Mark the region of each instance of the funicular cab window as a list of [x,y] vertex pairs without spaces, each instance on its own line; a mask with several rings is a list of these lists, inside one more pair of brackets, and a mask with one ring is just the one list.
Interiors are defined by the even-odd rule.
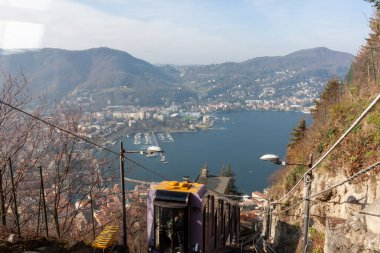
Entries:
[[178,253],[176,252],[185,253],[186,251],[189,226],[188,223],[188,193],[181,196],[177,194],[173,197],[173,192],[172,192],[166,196],[167,192],[162,194],[157,193],[154,205],[154,215],[155,245],[155,249],[160,252],[169,253]]

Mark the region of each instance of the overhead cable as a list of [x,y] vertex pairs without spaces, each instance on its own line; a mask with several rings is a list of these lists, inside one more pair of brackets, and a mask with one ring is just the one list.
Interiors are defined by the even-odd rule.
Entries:
[[55,125],[43,119],[29,113],[12,105],[1,100],[0,99],[0,103],[5,105],[13,109],[30,117],[43,123],[61,131],[72,136],[90,144],[101,149],[109,152],[120,157],[122,157],[127,160],[148,171],[162,178],[169,180],[170,179],[150,169],[135,161],[131,159],[126,157],[124,154],[120,154],[108,148],[98,144],[79,135],[71,132],[65,129]]
[[284,209],[284,210],[272,212],[272,214],[277,215],[281,214],[282,213],[286,212],[291,209],[297,206],[303,202],[304,200],[305,199],[301,199],[301,200],[290,206]]

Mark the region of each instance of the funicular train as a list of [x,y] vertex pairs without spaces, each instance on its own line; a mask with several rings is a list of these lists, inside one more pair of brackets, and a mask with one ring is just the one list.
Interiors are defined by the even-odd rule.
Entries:
[[215,252],[228,245],[236,245],[239,239],[240,213],[239,207],[236,202],[217,192],[207,188],[204,184],[186,182],[168,181],[164,181],[155,186],[149,191],[147,201],[147,221],[148,243],[148,252],[182,253],[199,252],[209,253]]

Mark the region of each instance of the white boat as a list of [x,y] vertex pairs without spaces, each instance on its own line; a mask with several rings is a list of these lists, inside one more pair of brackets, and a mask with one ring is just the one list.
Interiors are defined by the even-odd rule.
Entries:
[[158,153],[162,152],[162,149],[158,146],[150,146],[147,148],[147,152],[148,154],[153,153]]

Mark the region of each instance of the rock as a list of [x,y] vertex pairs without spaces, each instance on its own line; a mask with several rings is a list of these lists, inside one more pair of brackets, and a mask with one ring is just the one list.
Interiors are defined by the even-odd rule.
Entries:
[[323,193],[316,198],[317,200],[325,202],[330,200],[331,199],[333,195],[333,191],[332,190],[328,190],[330,191],[327,191]]
[[368,229],[375,234],[380,234],[380,225],[379,227],[380,221],[380,198],[376,200],[375,201],[375,202],[370,205],[359,212],[361,214],[365,216],[365,218],[367,226]]
[[19,240],[18,236],[15,234],[10,234],[7,240],[8,242],[14,244],[18,242]]
[[350,218],[349,226],[355,231],[361,230],[365,230],[366,226],[365,227],[365,223],[363,223],[361,217],[357,216],[353,216],[351,220]]
[[360,213],[352,217],[347,220],[346,223],[337,226],[333,229],[326,228],[325,247],[325,253],[352,252],[356,252],[360,253],[367,252],[376,253],[380,247],[380,234],[373,232],[367,229],[368,221],[363,214]]

